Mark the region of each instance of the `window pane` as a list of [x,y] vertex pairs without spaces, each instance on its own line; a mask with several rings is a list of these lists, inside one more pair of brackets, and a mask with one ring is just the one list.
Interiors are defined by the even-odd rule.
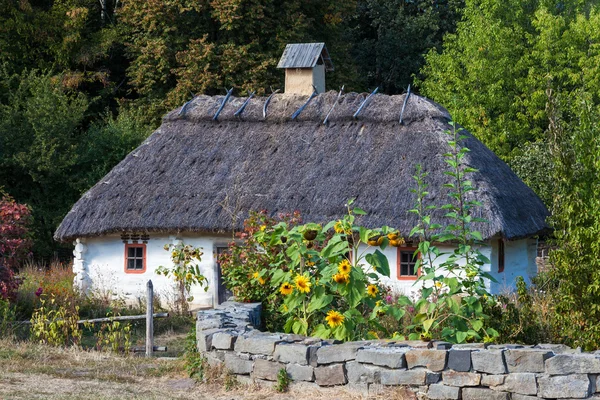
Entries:
[[136,259],[135,262],[136,262],[135,266],[136,264],[136,269],[141,270],[143,269],[143,260],[141,259]]
[[410,269],[409,267],[410,272],[410,275],[417,275],[415,269],[415,264],[410,264]]
[[129,247],[128,250],[128,258],[134,257],[135,255],[135,248],[131,247]]
[[136,257],[141,258],[143,257],[143,248],[141,247],[137,247],[136,250]]
[[409,275],[408,274],[408,265],[406,263],[402,263],[401,266],[401,276]]
[[135,269],[135,260],[133,259],[128,259],[127,262],[127,269]]

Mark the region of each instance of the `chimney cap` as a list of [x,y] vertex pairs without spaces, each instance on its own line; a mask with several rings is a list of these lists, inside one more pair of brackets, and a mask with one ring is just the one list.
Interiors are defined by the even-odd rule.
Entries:
[[322,43],[305,43],[287,44],[279,62],[277,68],[314,68],[320,59],[325,67],[325,71],[333,71],[334,67],[325,44],[321,42]]

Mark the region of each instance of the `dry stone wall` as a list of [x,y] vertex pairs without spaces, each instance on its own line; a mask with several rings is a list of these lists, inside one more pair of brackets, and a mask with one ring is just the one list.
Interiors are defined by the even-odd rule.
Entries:
[[335,341],[289,334],[262,332],[254,328],[260,322],[260,304],[225,303],[221,308],[198,312],[197,329],[198,348],[212,365],[222,364],[234,374],[258,381],[276,381],[278,372],[284,367],[292,381],[309,383],[320,386],[346,385],[350,388],[365,391],[378,390],[385,386],[407,386],[423,399],[502,400],[571,399],[600,398],[600,355],[582,352],[563,345],[543,344],[535,346],[470,344],[452,345],[446,342],[396,341],[366,341],[342,343]]

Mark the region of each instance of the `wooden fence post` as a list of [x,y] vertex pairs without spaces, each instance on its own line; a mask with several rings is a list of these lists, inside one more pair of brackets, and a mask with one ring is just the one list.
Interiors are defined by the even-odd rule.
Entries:
[[147,299],[146,308],[147,306],[146,315],[146,357],[152,357],[153,353],[153,348],[154,344],[153,337],[153,285],[151,280],[148,280],[147,285]]

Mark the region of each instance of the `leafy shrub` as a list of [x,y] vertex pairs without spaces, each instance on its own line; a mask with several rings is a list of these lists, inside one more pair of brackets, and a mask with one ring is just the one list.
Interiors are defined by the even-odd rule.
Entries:
[[302,222],[298,211],[291,214],[281,214],[274,218],[268,216],[265,210],[258,212],[251,211],[248,219],[244,221],[244,230],[236,233],[236,238],[243,240],[240,242],[232,241],[227,252],[220,254],[219,259],[224,283],[228,289],[232,291],[237,301],[246,302],[263,302],[263,326],[269,331],[282,331],[285,320],[277,310],[281,306],[282,299],[271,288],[268,281],[268,274],[259,274],[264,270],[269,269],[271,264],[276,262],[275,255],[277,249],[261,250],[261,244],[257,242],[255,234],[262,231],[271,231],[276,223],[284,222],[290,226],[295,226]]
[[16,321],[16,316],[14,308],[8,300],[2,299],[0,297],[0,337],[9,337],[13,335],[14,324]]
[[82,334],[77,322],[79,319],[78,311],[79,307],[70,303],[59,304],[54,296],[45,296],[44,294],[40,300],[40,307],[34,310],[31,320],[31,334],[32,338],[40,343],[58,346],[76,345],[80,342]]
[[[113,321],[102,323],[96,335],[97,340],[96,343],[96,348],[99,350],[109,350],[116,353],[121,352],[128,353],[131,347],[131,324],[127,322]],[[110,317],[119,316],[120,314],[109,313],[105,316]]]
[[[417,197],[416,207],[410,211],[419,216],[419,224],[411,230],[410,236],[417,236],[419,240],[418,249],[419,256],[416,267],[423,271],[416,282],[422,283],[418,300],[414,305],[416,312],[411,325],[406,328],[410,331],[409,339],[430,339],[437,337],[455,343],[483,340],[489,342],[498,336],[498,332],[488,325],[489,316],[484,313],[484,304],[492,300],[485,286],[484,278],[495,280],[490,274],[482,270],[483,265],[490,262],[478,249],[478,245],[483,245],[481,233],[474,229],[473,224],[487,222],[480,218],[473,217],[472,210],[482,205],[479,201],[467,199],[467,195],[475,189],[467,178],[468,174],[478,171],[465,165],[464,158],[470,150],[459,143],[467,138],[459,132],[451,121],[453,129],[448,131],[450,151],[444,155],[449,168],[445,173],[451,180],[443,186],[449,189],[450,202],[440,207],[445,211],[447,225],[432,222],[431,213],[436,207],[426,205],[427,187],[425,180],[427,176],[418,165],[415,178],[417,185],[416,193]],[[441,253],[435,243],[454,243],[454,251],[449,254]]]
[[168,267],[160,266],[156,269],[156,273],[168,277],[172,277],[176,284],[178,289],[178,298],[177,303],[181,314],[186,313],[189,307],[188,302],[194,300],[190,293],[191,287],[195,285],[204,286],[204,290],[208,291],[208,283],[205,277],[201,273],[198,264],[201,260],[202,253],[199,248],[184,244],[181,242],[174,245],[165,245],[164,249],[170,252],[173,266]]

